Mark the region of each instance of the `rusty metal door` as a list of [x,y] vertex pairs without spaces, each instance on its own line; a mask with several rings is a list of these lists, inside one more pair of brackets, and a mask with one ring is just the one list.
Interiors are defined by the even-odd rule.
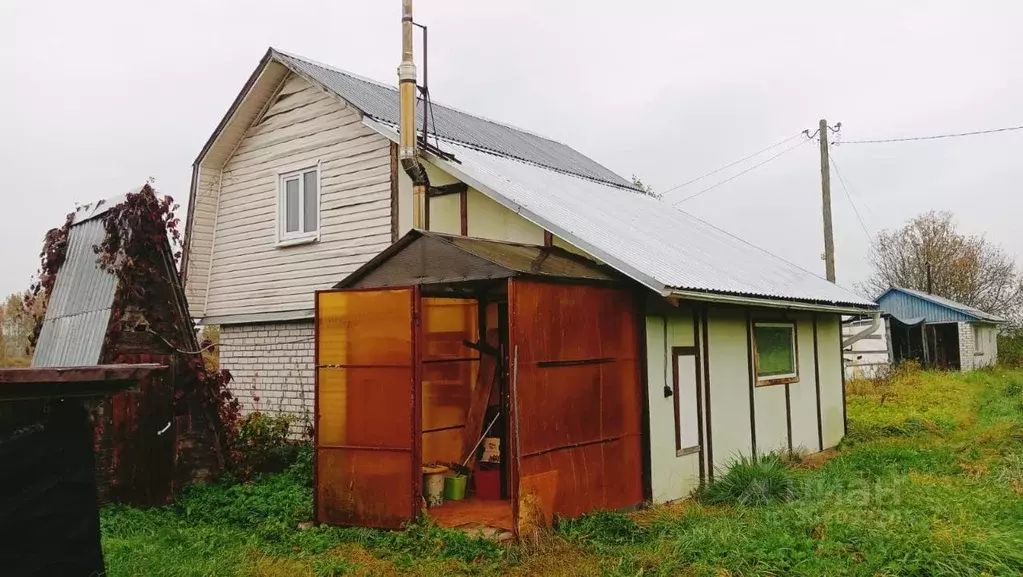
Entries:
[[316,448],[315,491],[317,521],[335,525],[398,528],[415,518],[419,509],[421,476],[419,461],[420,444],[417,433],[419,420],[418,354],[415,322],[418,317],[419,297],[416,287],[318,292],[316,299],[316,403],[315,444]]
[[[597,509],[616,509],[639,504],[643,498],[641,427],[642,389],[639,368],[638,315],[633,293],[626,289],[533,281],[515,278],[509,283],[510,345],[517,354],[516,404],[513,408],[518,425],[519,463],[515,507],[531,500],[538,503],[546,518],[554,514],[572,517]],[[522,519],[520,508],[515,513]]]

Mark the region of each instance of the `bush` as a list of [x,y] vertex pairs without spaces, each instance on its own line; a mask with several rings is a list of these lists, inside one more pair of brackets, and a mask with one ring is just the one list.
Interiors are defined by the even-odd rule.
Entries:
[[231,438],[231,472],[241,479],[246,480],[256,474],[282,471],[295,460],[298,454],[298,444],[289,441],[289,431],[295,419],[290,415],[272,415],[256,411],[239,419]]
[[1019,332],[1011,332],[997,336],[997,342],[998,362],[1006,367],[1019,368],[1023,367],[1023,333]]
[[774,503],[790,501],[796,497],[796,481],[793,473],[780,457],[772,453],[758,458],[740,457],[731,464],[727,473],[718,477],[703,489],[699,498],[705,503],[714,505],[725,504],[748,506],[766,505]]

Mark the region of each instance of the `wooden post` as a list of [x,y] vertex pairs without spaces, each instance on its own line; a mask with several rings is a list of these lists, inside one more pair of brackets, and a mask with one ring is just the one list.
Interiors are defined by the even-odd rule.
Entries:
[[827,137],[828,127],[826,119],[821,119],[819,123],[820,153],[823,210],[824,242],[825,249],[824,254],[827,280],[833,283],[836,281],[834,246],[832,219],[828,141]]

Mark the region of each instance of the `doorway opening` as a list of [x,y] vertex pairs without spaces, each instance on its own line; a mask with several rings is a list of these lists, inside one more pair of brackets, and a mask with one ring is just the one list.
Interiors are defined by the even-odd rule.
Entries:
[[509,532],[514,530],[509,469],[509,395],[507,299],[505,295],[491,294],[475,298],[421,297],[421,435],[424,499],[428,516],[442,527],[484,527]]

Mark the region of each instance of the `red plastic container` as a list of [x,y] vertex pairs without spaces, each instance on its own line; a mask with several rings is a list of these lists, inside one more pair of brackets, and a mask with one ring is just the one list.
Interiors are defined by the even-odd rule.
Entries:
[[475,493],[477,498],[489,500],[499,500],[501,497],[501,489],[500,484],[501,478],[500,469],[496,467],[484,469],[477,465],[474,476],[475,482]]

